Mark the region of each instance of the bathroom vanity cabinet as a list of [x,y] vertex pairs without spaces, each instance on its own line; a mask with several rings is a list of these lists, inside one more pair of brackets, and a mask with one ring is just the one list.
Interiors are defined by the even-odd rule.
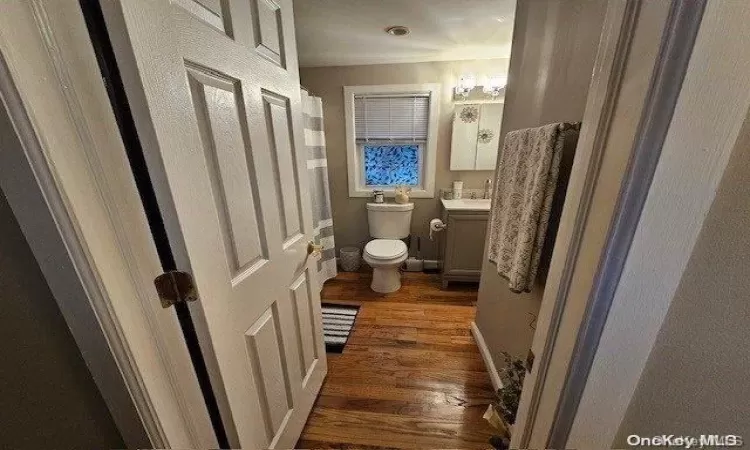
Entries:
[[442,221],[447,225],[441,236],[442,278],[442,284],[445,289],[450,281],[479,282],[480,278],[487,224],[490,206],[490,200],[441,200],[443,206]]

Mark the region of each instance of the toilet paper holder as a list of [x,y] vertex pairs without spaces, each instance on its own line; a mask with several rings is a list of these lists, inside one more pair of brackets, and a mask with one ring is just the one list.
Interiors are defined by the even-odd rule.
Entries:
[[429,238],[431,241],[434,240],[433,234],[437,232],[442,231],[447,228],[447,226],[441,219],[435,218],[430,221],[429,226]]

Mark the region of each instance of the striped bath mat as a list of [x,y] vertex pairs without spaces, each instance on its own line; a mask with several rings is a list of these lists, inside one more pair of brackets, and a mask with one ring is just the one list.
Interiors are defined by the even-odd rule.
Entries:
[[327,353],[342,353],[345,345],[352,330],[359,308],[359,306],[339,305],[323,303],[322,308],[324,339]]

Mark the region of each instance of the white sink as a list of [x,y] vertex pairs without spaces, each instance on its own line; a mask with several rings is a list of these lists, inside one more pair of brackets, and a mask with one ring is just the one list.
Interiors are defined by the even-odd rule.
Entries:
[[491,199],[450,199],[452,200],[441,199],[444,208],[449,211],[490,211]]

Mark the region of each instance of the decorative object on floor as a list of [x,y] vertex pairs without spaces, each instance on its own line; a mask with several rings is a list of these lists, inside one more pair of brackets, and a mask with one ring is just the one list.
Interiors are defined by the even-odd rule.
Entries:
[[355,247],[343,247],[340,251],[340,262],[342,270],[349,272],[354,272],[358,271],[361,265],[361,253],[359,248]]
[[489,260],[496,264],[498,273],[509,281],[509,287],[514,292],[531,292],[536,277],[546,234],[564,148],[577,142],[580,124],[559,124],[555,123],[540,127],[511,131],[506,136],[496,172],[496,185],[489,229]]
[[508,425],[514,425],[526,371],[525,365],[522,360],[513,358],[508,352],[502,352],[505,360],[505,366],[499,372],[503,387],[497,391],[498,400],[493,404],[499,414]]
[[496,448],[507,448],[508,441],[512,433],[512,428],[515,422],[526,371],[523,360],[513,358],[508,352],[502,352],[505,360],[505,366],[499,370],[499,374],[503,387],[497,390],[497,400],[493,402],[485,415],[487,420],[496,428],[500,430],[501,436],[494,436],[489,442]]
[[302,96],[305,144],[308,154],[307,163],[312,205],[314,233],[313,238],[323,249],[317,263],[319,288],[322,288],[324,282],[336,276],[337,272],[335,247],[327,165],[327,158],[323,125],[322,99],[312,96],[303,88]]
[[404,185],[400,185],[395,188],[395,196],[394,201],[399,204],[404,204],[409,203],[409,195],[411,192],[411,188]]
[[354,325],[355,320],[359,310],[359,306],[353,306],[322,303],[323,328],[324,332],[324,340],[327,353],[342,353],[346,343]]
[[495,449],[500,450],[505,450],[509,448],[510,440],[510,433],[509,429],[492,404],[490,404],[482,417],[494,428],[500,432],[500,434],[491,436],[489,440],[490,445]]

